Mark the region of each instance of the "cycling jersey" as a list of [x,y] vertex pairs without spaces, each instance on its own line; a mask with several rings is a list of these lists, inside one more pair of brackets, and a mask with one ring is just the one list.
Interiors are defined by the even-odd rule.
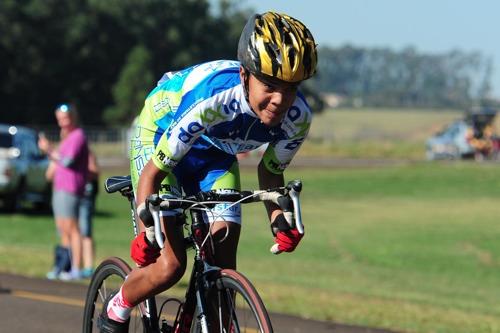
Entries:
[[[294,103],[278,127],[266,127],[251,109],[245,98],[239,75],[239,62],[222,60],[206,63],[188,68],[182,71],[167,73],[147,98],[138,122],[138,128],[140,141],[131,144],[139,147],[147,140],[151,140],[155,148],[152,158],[155,165],[162,170],[169,172],[175,167],[191,147],[204,148],[215,147],[231,155],[253,150],[266,143],[270,143],[263,157],[264,163],[268,170],[278,174],[283,172],[290,162],[305,138],[309,129],[312,118],[311,112],[303,96],[299,92]],[[145,157],[137,163],[144,163],[150,159]],[[149,150],[148,155],[153,153]]]
[[[263,156],[264,164],[269,171],[278,174],[282,173],[290,162],[306,136],[312,119],[311,112],[303,96],[299,93],[280,125],[273,127],[264,125],[250,107],[245,97],[239,74],[239,62],[223,60],[194,66],[181,71],[166,73],[146,99],[144,107],[135,125],[135,131],[131,140],[131,173],[133,187],[137,187],[139,177],[145,164],[151,159],[158,168],[168,173],[161,184],[160,195],[179,196],[183,189],[186,194],[192,194],[213,189],[239,189],[240,185],[238,165],[236,154],[253,150],[264,144],[269,144]],[[212,217],[208,216],[209,222],[221,217],[225,220],[240,223],[241,218],[240,205],[228,207],[222,203],[212,210]]]

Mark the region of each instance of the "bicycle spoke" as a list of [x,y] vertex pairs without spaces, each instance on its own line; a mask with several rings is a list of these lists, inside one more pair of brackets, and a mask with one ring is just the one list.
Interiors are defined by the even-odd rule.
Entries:
[[238,317],[236,314],[236,309],[235,300],[236,294],[227,289],[222,292],[226,295],[227,310],[230,316],[228,322],[228,328],[227,332],[231,332],[232,333],[231,328],[235,329],[234,330],[234,333],[238,333],[241,331],[240,328],[238,321]]

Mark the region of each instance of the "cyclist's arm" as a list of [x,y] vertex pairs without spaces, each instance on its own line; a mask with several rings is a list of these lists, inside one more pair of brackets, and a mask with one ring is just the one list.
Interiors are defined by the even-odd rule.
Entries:
[[[284,177],[282,173],[279,174],[270,172],[265,165],[263,161],[261,161],[258,166],[258,173],[259,185],[260,189],[265,189],[279,187],[284,186]],[[282,211],[278,205],[266,201],[265,204],[270,221],[272,222]]]
[[[138,206],[145,202],[146,198],[150,195],[154,193],[158,193],[162,180],[167,176],[167,172],[161,170],[154,164],[152,160],[149,160],[143,169],[138,183],[137,192],[136,202]],[[142,223],[139,224],[140,230],[144,232],[144,222],[141,220]]]
[[[284,178],[283,173],[299,149],[306,137],[310,128],[311,118],[309,111],[304,110],[300,112],[299,109],[294,109],[296,113],[292,116],[287,116],[284,121],[287,129],[286,138],[270,143],[266,150],[258,167],[259,183],[260,189],[264,189],[276,187],[284,186]],[[271,223],[282,211],[277,205],[265,202],[265,204]]]

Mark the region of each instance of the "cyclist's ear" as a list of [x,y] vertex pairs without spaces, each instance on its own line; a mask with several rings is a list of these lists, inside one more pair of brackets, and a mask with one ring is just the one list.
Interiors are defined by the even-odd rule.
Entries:
[[248,80],[249,74],[249,72],[242,66],[240,66],[239,71],[239,73],[242,84]]

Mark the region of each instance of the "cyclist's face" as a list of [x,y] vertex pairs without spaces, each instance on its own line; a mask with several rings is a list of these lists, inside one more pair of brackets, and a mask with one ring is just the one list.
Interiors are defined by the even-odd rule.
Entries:
[[248,95],[250,106],[264,124],[268,126],[276,126],[281,122],[289,108],[291,107],[296,98],[298,83],[288,83],[273,78],[262,80],[264,79],[258,79],[253,75],[249,73],[248,86]]

